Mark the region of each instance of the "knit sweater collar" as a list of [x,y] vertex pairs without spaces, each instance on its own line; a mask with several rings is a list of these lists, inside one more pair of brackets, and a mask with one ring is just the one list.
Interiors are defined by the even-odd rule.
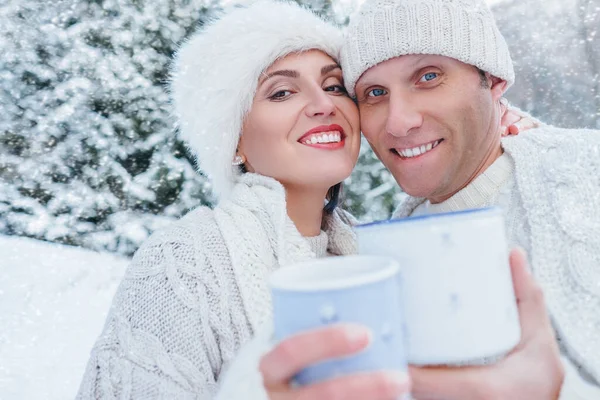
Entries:
[[[229,197],[218,204],[214,211],[216,219],[228,249],[231,263],[240,285],[240,289],[249,320],[254,329],[271,316],[267,306],[258,313],[256,303],[257,293],[269,294],[266,278],[274,269],[309,260],[318,257],[317,252],[312,249],[308,239],[302,236],[287,213],[285,190],[281,184],[274,179],[253,173],[244,173],[237,181]],[[357,254],[357,241],[352,226],[354,220],[341,210],[337,209],[331,214],[326,214],[323,219],[323,229],[328,235],[318,240],[327,239],[326,252],[335,255]],[[318,252],[324,251],[319,247]]]
[[508,154],[504,153],[480,175],[464,188],[442,203],[433,204],[426,200],[417,207],[412,215],[433,214],[485,207],[489,203],[490,199],[495,198],[505,184],[510,180],[513,175],[514,169],[514,163]]
[[[274,252],[278,257],[280,265],[286,265],[305,258],[306,253],[314,253],[310,243],[303,237],[287,214],[286,195],[283,185],[275,179],[254,173],[244,173],[237,181],[228,202],[246,208],[256,215],[267,232],[274,232],[270,237]],[[325,243],[326,252],[335,255],[357,254],[357,239],[352,227],[357,222],[354,218],[340,208],[336,208],[332,214],[324,214],[322,228],[327,234],[325,242],[321,237],[321,245]]]
[[329,242],[327,232],[321,231],[318,236],[310,237],[306,237],[306,241],[307,240],[311,249],[315,254],[318,258],[327,256],[328,240]]

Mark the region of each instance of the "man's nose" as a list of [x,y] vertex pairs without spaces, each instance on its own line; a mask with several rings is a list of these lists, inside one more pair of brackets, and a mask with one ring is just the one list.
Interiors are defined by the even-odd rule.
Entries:
[[390,96],[390,102],[388,110],[388,114],[386,124],[386,132],[396,137],[403,137],[409,135],[412,130],[421,126],[423,122],[422,115],[414,101],[411,100],[405,96],[395,95],[397,96]]

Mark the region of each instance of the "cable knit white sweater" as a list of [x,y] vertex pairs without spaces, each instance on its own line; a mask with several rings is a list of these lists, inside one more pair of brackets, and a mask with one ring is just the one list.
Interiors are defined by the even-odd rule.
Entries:
[[[356,239],[351,228],[352,220],[349,215],[339,210],[324,218],[323,225],[326,234],[310,240],[303,238],[287,215],[284,189],[276,180],[253,174],[243,174],[230,196],[213,210],[204,207],[194,210],[167,229],[156,233],[137,251],[114,298],[104,329],[93,349],[77,398],[82,399],[212,399],[220,377],[234,358],[241,345],[250,339],[258,326],[271,319],[271,301],[266,279],[274,269],[329,253],[335,255],[356,253]],[[318,248],[319,243],[328,244],[327,251]]]
[[[598,400],[600,391],[597,385],[600,380],[600,132],[585,130],[565,130],[545,126],[503,140],[505,155],[466,188],[443,204],[431,206],[425,200],[410,197],[400,206],[394,216],[401,218],[417,213],[438,212],[497,205],[505,210],[507,233],[510,244],[523,246],[528,251],[534,275],[544,290],[549,310],[556,328],[565,359],[566,375],[560,400]],[[268,350],[271,327],[268,322],[250,343],[246,344],[223,381],[217,398],[224,400],[267,400],[258,369],[259,357]]]

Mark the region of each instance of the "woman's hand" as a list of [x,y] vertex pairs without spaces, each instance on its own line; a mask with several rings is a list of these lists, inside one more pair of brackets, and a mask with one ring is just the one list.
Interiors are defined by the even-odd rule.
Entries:
[[354,325],[339,324],[334,326],[299,334],[284,340],[261,359],[260,368],[265,388],[271,400],[360,400],[364,399],[377,400],[391,400],[400,398],[409,392],[409,379],[406,374],[399,372],[377,372],[356,374],[340,377],[316,384],[295,388],[290,384],[293,376],[307,366],[333,358],[348,356],[364,350],[368,346],[370,339],[369,329],[360,326]]
[[518,109],[511,107],[506,99],[502,98],[501,102],[504,112],[501,121],[501,128],[502,136],[517,135],[521,132],[534,128],[540,127],[537,123],[527,115],[523,113]]

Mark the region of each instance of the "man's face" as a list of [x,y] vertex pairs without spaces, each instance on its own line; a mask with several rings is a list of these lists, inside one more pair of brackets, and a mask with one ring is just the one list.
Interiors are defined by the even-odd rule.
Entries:
[[477,68],[451,58],[432,55],[408,55],[389,60],[367,70],[357,82],[356,91],[360,111],[362,132],[379,158],[390,171],[404,191],[413,196],[426,198],[435,203],[445,200],[464,187],[501,154],[499,129],[501,113],[499,101],[506,86],[505,82],[488,75],[487,82],[483,82]]

